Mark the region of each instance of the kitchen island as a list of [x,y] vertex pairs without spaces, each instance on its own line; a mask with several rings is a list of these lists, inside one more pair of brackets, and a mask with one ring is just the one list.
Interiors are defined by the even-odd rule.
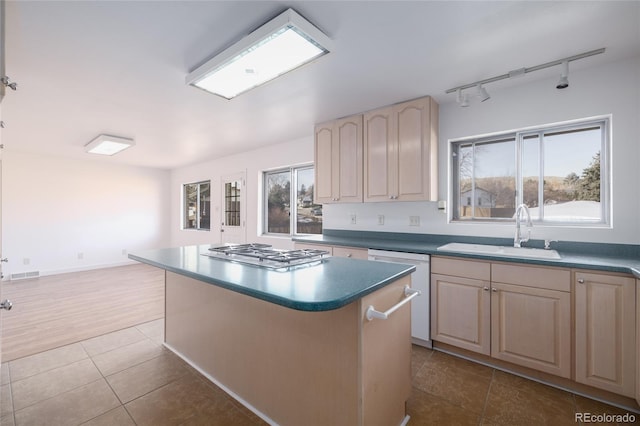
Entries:
[[414,266],[333,257],[287,270],[274,270],[219,260],[202,255],[210,246],[203,245],[154,250],[130,254],[129,258],[165,269],[165,345],[270,424],[289,425],[399,425],[405,421],[405,403],[411,391],[410,376],[411,343],[409,303],[394,311],[387,320],[366,318],[370,305],[377,311],[386,311],[409,298],[410,275]]

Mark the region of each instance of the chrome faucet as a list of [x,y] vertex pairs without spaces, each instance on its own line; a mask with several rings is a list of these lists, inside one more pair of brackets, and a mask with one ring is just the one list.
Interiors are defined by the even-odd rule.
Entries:
[[[528,207],[524,204],[520,204],[517,208],[515,213],[516,227],[514,241],[514,247],[520,248],[522,243],[529,241],[531,234],[532,226],[532,222],[530,214]],[[527,224],[527,237],[522,239],[521,232],[521,213],[523,210],[526,214]]]

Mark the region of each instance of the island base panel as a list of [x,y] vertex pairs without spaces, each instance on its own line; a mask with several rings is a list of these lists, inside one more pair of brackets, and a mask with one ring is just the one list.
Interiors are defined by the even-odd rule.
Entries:
[[[395,418],[389,424],[400,424],[404,417],[404,406],[410,387],[410,324],[392,326],[394,322],[409,321],[409,306],[394,312],[394,320],[367,322],[364,313],[369,303],[376,303],[376,309],[385,310],[402,298],[402,288],[411,281],[407,276],[360,300],[336,310],[317,312],[309,312],[293,310],[171,272],[166,273],[166,344],[195,366],[220,383],[265,417],[280,425],[350,425],[375,424],[385,418]],[[393,354],[390,358],[382,359],[377,344],[402,349],[383,352]],[[379,336],[376,325],[385,333],[398,333],[393,336]],[[363,351],[379,353],[371,359],[363,356]],[[369,415],[371,422],[363,420]]]

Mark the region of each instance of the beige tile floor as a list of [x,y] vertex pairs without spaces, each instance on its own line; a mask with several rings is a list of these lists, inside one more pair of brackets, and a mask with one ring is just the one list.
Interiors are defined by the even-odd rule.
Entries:
[[[265,423],[199,374],[179,358],[163,347],[163,320],[156,320],[2,364],[1,375],[2,397],[2,425],[93,425],[117,426],[122,425],[261,425]],[[442,353],[415,346],[412,353],[413,392],[407,406],[413,425],[576,425],[575,412],[623,414],[622,410]]]

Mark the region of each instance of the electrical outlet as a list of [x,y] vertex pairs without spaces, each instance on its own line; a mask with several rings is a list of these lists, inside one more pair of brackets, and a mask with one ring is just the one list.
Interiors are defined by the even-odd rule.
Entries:
[[23,265],[29,265],[30,263],[30,258],[23,258]]
[[384,215],[378,215],[378,225],[384,225]]
[[420,217],[418,216],[409,216],[409,225],[412,226],[420,226]]
[[356,214],[352,213],[350,216],[350,222],[351,224],[355,224],[357,223]]
[[127,251],[126,249],[122,249],[122,255],[125,256],[127,255]]
[[80,260],[81,260],[85,257],[84,256],[83,252],[79,252],[77,255],[77,259]]

